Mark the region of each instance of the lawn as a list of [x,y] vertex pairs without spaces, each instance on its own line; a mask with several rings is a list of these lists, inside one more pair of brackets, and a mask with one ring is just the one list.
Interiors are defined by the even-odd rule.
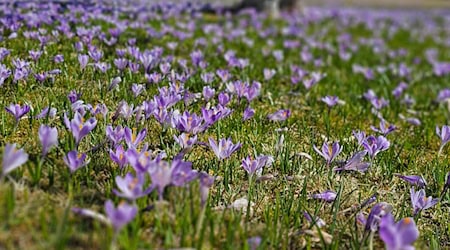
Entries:
[[419,10],[307,7],[301,15],[283,15],[278,19],[248,10],[234,16],[205,15],[198,12],[201,4],[131,1],[114,7],[107,1],[98,1],[94,4],[0,3],[0,172],[0,249],[384,249],[404,249],[410,245],[420,249],[450,249],[450,145],[450,64],[450,20],[448,11],[436,9]]

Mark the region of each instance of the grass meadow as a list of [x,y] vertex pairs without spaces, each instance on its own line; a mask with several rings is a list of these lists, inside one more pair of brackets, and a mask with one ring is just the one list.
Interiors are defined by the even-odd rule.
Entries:
[[277,19],[249,10],[233,15],[210,15],[199,12],[201,4],[133,1],[114,6],[106,0],[81,4],[35,3],[0,3],[0,144],[1,172],[0,185],[0,249],[384,249],[450,249],[450,157],[450,84],[450,11],[442,9],[420,10],[308,7],[299,15],[283,14]]

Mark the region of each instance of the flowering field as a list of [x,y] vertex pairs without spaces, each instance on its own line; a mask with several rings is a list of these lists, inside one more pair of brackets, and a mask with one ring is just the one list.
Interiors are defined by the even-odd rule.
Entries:
[[177,3],[145,4],[137,2],[119,6],[103,3],[66,4],[0,3],[0,158],[0,249],[159,249],[182,248],[205,249],[406,249],[450,249],[450,145],[450,72],[450,12],[443,10],[412,11],[390,10],[306,8],[304,14],[272,20],[263,13],[245,11],[235,16],[206,15],[198,12],[199,4]]

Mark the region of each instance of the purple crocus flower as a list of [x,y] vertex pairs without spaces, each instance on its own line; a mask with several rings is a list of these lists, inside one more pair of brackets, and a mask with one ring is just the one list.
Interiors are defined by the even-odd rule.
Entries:
[[356,152],[349,161],[347,161],[343,167],[340,167],[334,168],[334,171],[356,171],[363,172],[367,171],[367,170],[370,165],[370,163],[366,162],[362,162],[362,161],[364,157],[367,153],[368,152],[364,150],[362,151]]
[[197,142],[197,135],[191,137],[190,134],[183,133],[178,137],[174,135],[174,139],[177,144],[184,150],[187,150],[192,148]]
[[312,224],[312,225],[316,225],[319,229],[320,228],[326,225],[326,224],[322,219],[317,216],[312,216],[306,211],[304,211],[303,214],[306,220]]
[[41,56],[43,52],[41,51],[36,51],[30,50],[29,53],[30,58],[34,61],[36,61],[34,62],[38,61]]
[[450,140],[450,126],[444,125],[443,125],[441,129],[437,126],[436,127],[436,133],[441,140],[441,145],[439,149],[438,155],[440,155],[444,147]]
[[398,84],[396,88],[392,91],[392,93],[396,99],[399,99],[402,94],[404,91],[408,86],[409,85],[403,82],[402,82]]
[[369,232],[376,232],[378,229],[379,224],[382,217],[391,212],[393,208],[390,204],[384,202],[380,202],[380,203],[375,204],[370,211],[369,215],[368,215],[367,220],[362,212],[357,215],[357,222],[363,225],[364,227],[364,231]]
[[260,175],[262,171],[263,167],[267,166],[272,164],[273,160],[274,159],[270,156],[262,155],[259,156],[255,158],[257,159],[253,159],[249,156],[242,160],[242,166],[247,173],[251,176],[256,173],[258,175]]
[[267,81],[273,78],[273,77],[276,73],[276,70],[275,69],[271,69],[265,68],[263,69],[264,79]]
[[131,148],[126,151],[125,156],[127,161],[135,170],[135,171],[139,173],[146,172],[150,166],[153,162],[153,160],[151,157],[151,153],[150,151],[142,150],[142,152],[138,152],[135,148]]
[[340,146],[338,142],[334,142],[331,147],[328,143],[324,142],[322,148],[322,150],[319,150],[315,145],[313,146],[314,150],[326,160],[328,166],[334,160],[336,156],[340,154],[343,148]]
[[382,97],[380,98],[374,97],[376,98],[371,99],[370,101],[373,107],[377,110],[379,110],[389,105],[389,101]]
[[422,189],[417,192],[415,190],[413,186],[410,191],[411,197],[411,201],[414,211],[413,210],[414,215],[418,214],[421,211],[429,208],[435,205],[439,202],[439,198],[432,198],[431,196],[427,197],[424,189]]
[[136,136],[136,128],[133,128],[133,130],[128,127],[125,127],[124,135],[126,144],[127,144],[128,148],[137,148],[138,145],[142,142],[146,135],[147,131],[146,129],[142,129]]
[[18,104],[10,104],[10,106],[5,108],[6,111],[13,115],[16,121],[17,124],[21,118],[30,111],[30,106],[26,105],[21,106]]
[[42,83],[47,79],[47,75],[44,71],[43,73],[39,73],[35,74],[37,73],[33,74],[33,75],[38,82]]
[[218,144],[213,138],[209,138],[209,143],[211,148],[215,154],[220,160],[228,158],[232,153],[236,151],[242,146],[241,143],[234,144],[232,143],[231,138],[226,139],[222,138],[219,142]]
[[87,55],[79,54],[78,57],[78,61],[80,65],[80,69],[83,70],[84,70],[87,65],[89,61],[89,56]]
[[119,82],[120,84],[122,82],[122,78],[118,76],[119,77],[116,77],[112,79],[111,80],[111,81],[108,87],[108,91],[110,91],[114,89],[118,88]]
[[330,108],[338,104],[339,100],[340,99],[336,96],[326,96],[321,99],[321,100],[329,106]]
[[115,189],[113,189],[114,194],[120,197],[128,199],[132,201],[137,199],[148,194],[152,191],[151,187],[144,190],[144,186],[145,178],[143,174],[137,174],[136,178],[132,173],[127,173],[125,177],[123,178],[120,176],[116,176],[115,180],[116,184],[119,189],[119,191]]
[[380,237],[383,241],[387,250],[398,250],[415,249],[412,245],[417,239],[419,236],[419,232],[413,219],[409,217],[401,220],[396,223],[391,213],[388,213],[381,219],[379,233]]
[[390,142],[383,136],[377,136],[379,137],[370,136],[366,138],[362,145],[368,153],[371,158],[373,159],[379,152],[387,150],[390,146]]
[[3,153],[2,166],[2,176],[5,176],[15,169],[22,165],[28,161],[28,155],[23,149],[19,149],[19,151],[16,147],[16,144],[11,144],[7,143],[5,146]]
[[106,135],[114,144],[115,145],[119,143],[124,139],[125,131],[122,127],[122,126],[119,125],[115,128],[114,128],[110,125],[109,124],[106,128]]
[[219,104],[223,106],[226,106],[231,100],[230,96],[226,93],[222,92],[220,94],[219,92],[218,98]]
[[393,175],[411,184],[412,185],[418,186],[420,188],[424,188],[427,184],[425,180],[422,176],[414,175],[405,175],[395,174]]
[[209,193],[209,189],[211,188],[214,183],[215,179],[214,177],[205,172],[200,172],[198,175],[198,176],[200,183],[200,191],[201,203],[203,206],[208,198]]
[[289,118],[291,114],[291,111],[286,109],[282,109],[280,110],[279,110],[274,113],[268,115],[267,118],[272,121],[283,121]]
[[132,86],[132,91],[135,98],[137,98],[145,89],[144,85],[142,84],[138,84],[134,83]]
[[218,69],[217,71],[216,69],[216,74],[221,78],[222,82],[227,82],[230,78],[231,76],[228,70],[222,69]]
[[75,150],[72,151],[70,151],[63,159],[65,163],[69,168],[70,172],[73,173],[80,168],[88,164],[90,160],[86,160],[86,156],[87,157],[85,153],[79,153]]
[[202,131],[202,125],[204,120],[199,116],[194,113],[190,114],[188,111],[184,111],[182,115],[178,116],[175,120],[175,125],[178,130],[182,132],[191,133],[195,134],[201,131]]
[[358,145],[362,145],[362,144],[366,138],[366,133],[363,131],[355,131],[355,129],[352,133],[355,138],[356,140],[357,138],[358,144]]
[[261,89],[261,84],[258,82],[253,82],[252,85],[246,87],[244,91],[243,96],[247,98],[248,102],[250,102],[260,95]]
[[120,203],[116,208],[111,200],[107,200],[105,204],[105,211],[108,218],[116,233],[118,232],[135,217],[138,211],[138,208],[134,205],[130,205],[126,203]]
[[321,193],[311,195],[311,198],[315,199],[319,199],[328,202],[332,202],[336,199],[337,195],[337,193],[331,190],[328,190]]
[[443,89],[438,93],[437,100],[439,102],[447,102],[445,101],[450,100],[450,88],[446,88],[444,89]]
[[247,107],[246,108],[243,113],[243,121],[245,121],[251,119],[255,114],[255,110],[253,109],[249,106]]
[[202,93],[205,100],[205,101],[209,101],[213,96],[214,98],[215,93],[215,89],[208,86],[205,86],[203,89]]
[[58,142],[58,132],[56,127],[50,127],[45,125],[41,125],[38,132],[39,136],[39,139],[42,145],[42,155],[45,156],[52,147],[57,146]]
[[57,112],[56,108],[51,108],[47,106],[48,107],[43,108],[41,112],[41,113],[37,114],[39,115],[34,116],[35,119],[41,119],[48,116],[50,118],[54,118],[56,116],[56,112]]
[[171,179],[171,183],[175,186],[180,186],[178,187],[184,186],[198,177],[198,172],[192,169],[192,163],[190,162],[185,162],[178,159],[176,159],[172,161],[171,169],[172,169]]
[[64,62],[64,56],[60,54],[56,55],[54,58],[54,62],[56,63],[60,63]]
[[262,238],[258,236],[253,236],[255,237],[252,237],[248,239],[247,238],[247,242],[249,249],[250,250],[255,250],[259,249],[260,246],[262,242]]
[[186,183],[196,178],[196,173],[194,176],[191,166],[192,164],[189,162],[183,162],[180,160],[174,160],[171,165],[167,162],[162,160],[153,161],[151,165],[148,169],[152,182],[152,186],[157,189],[159,195],[159,199],[163,201],[163,194],[165,187],[171,184],[178,186],[182,186],[186,184]]
[[84,119],[80,113],[76,112],[73,119],[69,122],[67,117],[65,113],[64,117],[65,121],[67,127],[68,127],[69,131],[71,131],[77,145],[78,145],[82,138],[86,136],[88,134],[95,128],[97,124],[97,120],[93,117],[86,121],[84,121]]
[[123,71],[127,66],[128,64],[128,60],[124,58],[115,58],[113,62],[116,67],[119,71]]
[[82,95],[81,93],[77,93],[76,90],[71,90],[67,96],[67,97],[72,104],[76,102],[78,100],[79,100]]
[[115,149],[115,151],[114,152],[111,148],[109,152],[109,153],[111,160],[112,160],[119,165],[120,168],[122,168],[128,163],[127,158],[126,156],[125,158],[125,152],[122,145],[118,145]]
[[374,131],[384,135],[385,136],[386,136],[391,133],[397,129],[395,125],[389,123],[383,119],[380,121],[379,128],[377,128],[374,126],[370,126],[370,128]]

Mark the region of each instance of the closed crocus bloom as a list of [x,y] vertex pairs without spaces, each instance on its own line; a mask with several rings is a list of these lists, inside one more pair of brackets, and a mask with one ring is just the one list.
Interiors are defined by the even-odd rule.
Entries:
[[58,142],[58,132],[56,127],[50,127],[45,125],[41,125],[38,132],[39,136],[39,139],[42,145],[42,155],[45,156],[52,147],[57,146]]
[[366,135],[364,131],[355,131],[355,129],[352,133],[355,138],[358,142],[358,145],[362,145],[362,144],[366,138]]
[[83,70],[87,65],[89,61],[89,57],[90,56],[86,55],[79,54],[78,57],[78,61],[80,65],[80,69]]
[[19,149],[19,151],[16,147],[16,144],[6,144],[4,149],[2,163],[2,176],[5,176],[15,169],[22,165],[26,162],[28,161],[28,155],[23,149]]
[[243,121],[244,121],[251,119],[255,114],[255,110],[253,109],[249,106],[244,110],[243,115]]
[[151,177],[152,182],[152,186],[153,186],[157,189],[160,201],[161,200],[163,200],[163,194],[165,187],[171,184],[172,180],[172,167],[168,162],[164,161],[159,161],[155,162],[152,162],[152,166],[148,168],[148,171]]
[[273,77],[276,73],[276,71],[277,70],[273,69],[264,68],[263,71],[264,79],[267,81],[273,78]]
[[336,192],[330,190],[324,191],[326,192],[311,195],[311,198],[315,199],[319,199],[328,202],[332,202],[336,199],[337,195]]
[[[378,229],[379,224],[382,217],[391,212],[393,208],[390,204],[384,202],[380,202],[380,203],[375,204],[370,211],[366,219],[364,215],[361,211],[357,216],[357,222],[363,225],[366,232],[376,232]],[[370,202],[375,200],[371,198],[367,201]]]
[[289,118],[291,114],[290,110],[282,109],[280,110],[279,110],[274,113],[268,115],[267,118],[272,121],[283,121]]
[[123,178],[120,176],[116,176],[115,180],[117,186],[119,190],[113,189],[114,194],[118,195],[117,196],[131,200],[135,200],[150,193],[153,189],[151,188],[144,189],[144,186],[145,178],[143,174],[139,174],[138,173],[136,177],[131,174],[132,173],[127,173],[125,177]]
[[145,86],[142,84],[138,84],[134,83],[132,86],[132,91],[134,95],[135,99],[136,98],[144,91],[145,91]]
[[176,159],[174,161],[173,159],[171,166],[172,170],[172,174],[171,179],[172,177],[172,184],[176,186],[184,186],[198,177],[198,172],[192,169],[192,163],[190,162],[186,162]]
[[216,177],[212,176],[205,172],[200,172],[198,175],[198,176],[200,183],[200,191],[201,203],[203,206],[208,198],[209,192],[209,190],[212,186],[214,184],[215,178]]
[[327,104],[330,108],[338,104],[339,100],[340,99],[336,96],[326,96],[322,98],[321,101]]
[[215,89],[208,86],[205,86],[203,89],[202,93],[205,100],[208,101],[212,98],[214,97],[215,93]]
[[393,216],[390,212],[381,219],[379,233],[380,237],[383,241],[387,250],[406,250],[415,249],[412,245],[417,239],[419,236],[419,232],[413,219],[414,218],[405,218],[395,223]]
[[422,176],[414,175],[405,175],[395,174],[393,175],[411,184],[412,185],[419,186],[417,187],[422,188],[426,186],[427,184],[425,180]]
[[138,208],[134,205],[130,205],[126,203],[120,203],[116,208],[114,205],[112,201],[108,200],[105,204],[105,211],[108,219],[116,232],[120,231],[123,227],[133,220],[137,214],[138,210]]
[[441,127],[443,128],[438,128],[440,127],[436,126],[436,132],[437,136],[441,139],[441,145],[439,149],[439,153],[438,154],[440,155],[442,151],[445,146],[450,140],[450,127],[446,125],[445,125]]

